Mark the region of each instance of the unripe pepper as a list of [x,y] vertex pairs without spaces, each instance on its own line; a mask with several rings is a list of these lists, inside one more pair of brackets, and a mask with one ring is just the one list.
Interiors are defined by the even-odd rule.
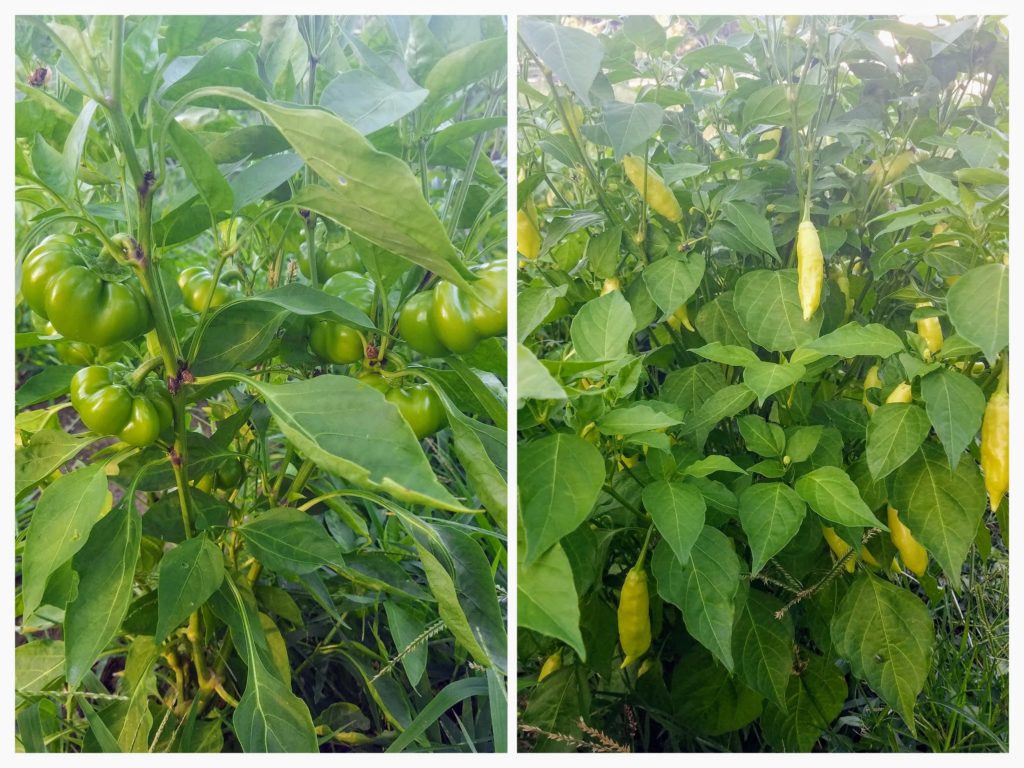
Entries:
[[544,662],[538,675],[538,682],[542,682],[546,678],[558,670],[562,667],[562,653],[560,649],[550,655]]
[[819,238],[816,229],[810,220],[804,220],[799,225],[796,244],[798,265],[798,291],[804,320],[808,321],[819,307],[824,273],[824,261]]
[[99,247],[85,236],[55,234],[47,237],[25,257],[22,267],[21,292],[26,302],[35,313],[50,321],[55,329],[69,341],[77,341],[98,347],[108,346],[123,341],[129,341],[147,332],[154,324],[148,301],[135,278],[122,282],[111,281],[93,270],[79,250]]
[[886,404],[899,403],[912,403],[912,386],[907,382],[901,382],[890,394],[886,399]]
[[993,511],[997,509],[1008,489],[1009,477],[1009,423],[1008,368],[1004,366],[997,389],[991,396],[985,408],[981,432],[981,465],[989,498],[990,506]]
[[116,377],[113,369],[103,366],[90,366],[77,370],[70,382],[70,401],[85,425],[96,434],[115,436],[132,446],[145,446],[152,443],[172,425],[173,407],[167,389],[150,378],[136,386],[127,386]]
[[628,154],[623,161],[624,170],[631,182],[639,191],[641,196],[653,210],[660,214],[670,221],[677,222],[682,219],[682,210],[674,195],[662,178],[639,157]]
[[532,260],[536,259],[540,253],[541,241],[539,231],[527,212],[521,208],[517,213],[517,250],[525,259]]
[[898,512],[892,506],[888,506],[888,525],[890,529],[890,538],[899,552],[904,564],[919,577],[923,576],[927,571],[928,559],[927,551],[913,536],[909,528],[899,519]]
[[[943,336],[940,322],[937,317],[928,317],[917,321],[917,332],[925,341],[928,351],[928,357],[938,353],[941,349],[943,344]],[[929,302],[922,302],[917,304],[918,307],[929,307],[933,305]]]
[[802,18],[800,15],[786,15],[784,18],[784,34],[789,37],[795,36],[799,28]]
[[647,576],[641,564],[637,564],[627,574],[621,591],[617,614],[618,622],[619,640],[625,657],[620,668],[625,668],[639,659],[651,646],[651,632]]
[[194,312],[200,313],[206,308],[208,303],[211,310],[221,306],[235,297],[235,292],[225,285],[214,282],[213,274],[204,267],[194,266],[184,269],[178,276],[177,283],[182,292],[183,302],[187,308]]
[[869,400],[866,392],[870,389],[881,389],[882,383],[878,375],[879,365],[873,365],[866,373],[863,384],[864,393],[862,399],[863,403],[870,416],[876,411],[878,406]]

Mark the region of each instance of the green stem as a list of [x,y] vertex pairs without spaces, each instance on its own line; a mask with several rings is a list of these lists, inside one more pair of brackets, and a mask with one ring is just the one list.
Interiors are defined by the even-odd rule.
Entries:
[[300,466],[293,479],[285,496],[285,501],[291,500],[302,490],[315,468],[315,464],[310,459],[305,459]]
[[131,387],[136,387],[141,384],[147,375],[165,363],[161,356],[154,356],[141,363],[132,373],[129,378],[129,383]]
[[638,559],[635,568],[640,569],[643,567],[654,529],[654,525],[652,523],[648,528],[644,542]]

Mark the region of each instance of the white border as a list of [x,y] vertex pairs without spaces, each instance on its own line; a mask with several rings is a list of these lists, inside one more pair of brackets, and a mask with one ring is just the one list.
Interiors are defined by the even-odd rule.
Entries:
[[[395,14],[439,13],[507,15],[510,39],[508,78],[509,235],[510,295],[514,295],[517,265],[514,235],[516,160],[516,15],[568,14],[613,15],[626,13],[710,15],[817,13],[932,15],[936,13],[1006,15],[1011,32],[1010,81],[1013,89],[1011,155],[1016,160],[1024,147],[1021,98],[1024,79],[1021,60],[1018,2],[947,2],[863,0],[857,3],[736,0],[702,1],[600,0],[561,2],[530,0],[466,0],[334,2],[308,0],[290,8],[264,0],[233,2],[181,0],[145,4],[144,10],[178,14],[277,13],[298,8],[304,13],[372,12]],[[361,765],[404,763],[414,758],[419,765],[482,759],[489,765],[508,765],[515,759],[516,661],[516,503],[515,407],[517,392],[515,369],[516,310],[514,301],[509,308],[509,449],[508,614],[510,623],[508,704],[510,754],[477,756],[352,754],[332,756],[288,756],[288,761],[304,763],[340,760]],[[829,755],[829,762],[865,765],[882,760],[921,765],[933,758],[948,764],[1004,764],[1021,749],[1022,690],[1017,662],[1022,622],[1012,600],[1023,578],[1011,570],[1011,752],[1005,755]],[[83,13],[136,13],[140,8],[139,2],[109,1],[56,2],[41,0],[34,3],[18,2],[0,14],[0,37],[6,46],[1,66],[9,84],[14,79],[14,14]],[[820,755],[742,754],[727,755],[659,754],[639,758],[649,765],[758,764],[784,766],[792,762],[807,764],[827,759]],[[3,169],[0,224],[8,260],[2,287],[4,306],[13,307],[13,163],[10,151],[0,157]],[[14,755],[13,643],[7,642],[0,651],[4,662],[0,682],[0,756]],[[13,392],[14,370],[13,333],[2,334],[2,363],[11,385],[3,388],[3,433],[10,436],[14,428]],[[137,756],[83,755],[68,759],[58,755],[18,755],[17,764],[62,765],[72,758],[77,764],[104,766],[129,760],[137,762]],[[1024,441],[1019,400],[1012,391],[1011,469],[1015,484],[1024,478]],[[9,438],[0,440],[4,520],[13,525],[13,444]],[[272,755],[194,755],[187,758],[190,762],[239,761],[271,767],[279,758]],[[617,759],[607,755],[523,755],[532,764],[597,762]],[[1011,280],[1011,339],[1018,339],[1022,318],[1012,309],[1022,305],[1020,279]],[[13,587],[14,550],[9,526],[0,554],[9,587]],[[14,144],[13,98],[2,101],[7,148]],[[0,589],[0,614],[14,619],[13,588]],[[1011,251],[1019,252],[1024,238],[1012,211]],[[1024,190],[1020,173],[1011,175],[1011,197],[1019,201]],[[1012,381],[1024,381],[1024,356],[1011,363]],[[153,761],[176,761],[177,755],[154,755]]]

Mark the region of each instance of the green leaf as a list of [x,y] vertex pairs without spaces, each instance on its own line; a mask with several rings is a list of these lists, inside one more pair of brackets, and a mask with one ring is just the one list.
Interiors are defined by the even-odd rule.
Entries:
[[527,347],[520,343],[517,347],[517,370],[518,386],[517,391],[518,407],[522,408],[527,400],[566,400],[567,396],[563,388]]
[[851,322],[826,335],[820,337],[804,345],[801,349],[809,349],[824,355],[833,355],[844,358],[863,356],[884,358],[903,351],[905,346],[897,334],[882,325],[875,323],[864,325]]
[[464,287],[470,274],[462,264],[438,217],[424,197],[419,182],[403,160],[375,149],[359,132],[335,115],[319,108],[295,108],[265,103],[236,88],[213,87],[201,91],[239,101],[258,111],[276,127],[308,165],[328,186],[307,186],[291,200],[294,205],[328,216],[373,243]]
[[155,667],[156,661],[159,657],[159,649],[152,637],[143,635],[135,638],[128,650],[118,692],[124,698],[103,711],[105,722],[114,723],[111,730],[123,752],[143,752],[148,750],[150,733],[153,726],[153,716],[149,708],[150,698],[158,695]]
[[507,38],[503,35],[476,42],[447,54],[435,64],[425,78],[424,84],[429,91],[432,102],[491,76],[493,74],[504,70],[507,58]]
[[801,363],[786,363],[778,364],[759,361],[746,366],[743,377],[743,383],[757,395],[759,406],[763,404],[767,398],[779,391],[789,387],[802,379],[807,371]]
[[733,675],[701,646],[694,646],[681,657],[673,672],[671,683],[671,697],[674,713],[678,720],[700,734],[713,737],[739,730],[756,720],[762,711],[762,696],[749,688],[738,677]]
[[786,444],[786,438],[784,430],[777,424],[767,421],[760,416],[753,414],[738,417],[737,422],[741,435],[748,450],[760,456],[771,458],[782,457]]
[[605,478],[604,460],[597,448],[576,435],[560,433],[519,445],[519,477],[530,479],[520,485],[521,510],[525,533],[526,550],[525,563],[531,567],[544,552],[574,530],[588,517],[596,502]]
[[239,744],[246,753],[281,753],[318,752],[318,744],[310,713],[305,703],[268,669],[256,654],[251,654],[245,691],[232,716],[232,725]]
[[739,517],[742,528],[747,535],[752,557],[751,574],[756,575],[770,558],[782,550],[798,532],[805,518],[806,506],[799,494],[787,485],[780,483],[756,483],[743,490],[739,495]]
[[786,692],[785,705],[781,708],[770,702],[766,707],[760,721],[766,741],[777,750],[785,752],[810,752],[818,740],[842,711],[848,692],[846,680],[842,672],[832,663],[825,658],[802,649],[800,653],[803,661],[798,674],[791,675]]
[[955,470],[963,452],[973,441],[981,426],[986,403],[983,392],[972,380],[962,374],[946,369],[940,369],[921,378],[921,392],[926,404],[927,415],[944,447],[951,466]]
[[622,23],[622,33],[625,38],[644,51],[655,52],[662,50],[666,42],[666,32],[664,27],[654,18],[650,16],[626,16]]
[[747,408],[754,400],[756,396],[749,388],[742,384],[727,386],[717,391],[706,400],[691,414],[686,417],[682,429],[685,434],[694,435],[698,446],[702,446],[711,430],[723,419],[733,416]]
[[103,438],[99,437],[81,437],[69,434],[60,429],[44,429],[33,435],[28,444],[17,449],[15,455],[15,496],[19,498],[69,461],[87,446]]
[[937,194],[949,202],[955,205],[960,205],[960,196],[957,187],[944,177],[930,172],[919,166],[915,166],[916,171],[921,180]]
[[650,295],[658,306],[666,315],[672,313],[691,298],[699,287],[706,267],[704,254],[694,251],[680,257],[667,256],[646,267],[643,273],[643,278]]
[[740,467],[731,459],[726,456],[720,455],[711,455],[689,464],[683,470],[683,474],[692,477],[704,477],[719,472],[724,472],[745,474],[747,471]]
[[108,489],[104,465],[97,462],[72,472],[62,475],[43,491],[32,514],[26,537],[21,569],[22,579],[23,617],[29,618],[41,603],[49,577],[85,546],[103,508]]
[[579,600],[575,586],[571,566],[561,545],[557,544],[550,548],[530,566],[525,565],[525,547],[517,547],[519,558],[517,593],[518,626],[561,640],[571,647],[581,659],[586,660],[586,648],[580,632],[580,617]]
[[[799,87],[792,85],[784,85],[770,86],[754,92],[747,97],[743,110],[743,126],[748,127],[758,124],[802,128],[817,111],[823,95],[823,88],[803,83]],[[793,110],[789,100],[790,90],[798,92],[798,101],[796,107],[797,126],[792,126]]]
[[722,208],[725,220],[739,231],[740,235],[759,251],[778,259],[779,255],[775,245],[770,224],[765,215],[749,203],[737,201],[724,203]]
[[689,71],[693,72],[709,65],[716,66],[728,66],[735,70],[747,72],[752,70],[751,66],[743,52],[732,45],[724,44],[714,44],[696,48],[685,54],[679,63]]
[[602,105],[604,127],[613,148],[616,161],[621,161],[624,156],[643,147],[646,141],[654,136],[660,127],[664,117],[664,108],[648,102],[628,103],[609,101]]
[[214,213],[233,211],[234,192],[216,165],[196,138],[176,121],[170,121],[169,137],[177,158],[182,165],[189,180],[196,189],[209,210]]
[[158,580],[158,616],[154,638],[160,643],[175,628],[181,624],[219,589],[224,577],[224,566],[223,555],[219,548],[204,535],[199,535],[176,546],[164,555],[160,562]]
[[689,351],[704,358],[720,364],[740,367],[757,364],[761,362],[755,353],[747,347],[723,344],[717,341],[713,341],[703,346],[690,349]]
[[590,90],[598,73],[603,55],[603,48],[599,39],[582,29],[565,27],[547,22],[525,19],[519,26],[519,33],[527,45],[554,74],[573,91],[577,98],[586,105],[590,105]]
[[927,441],[915,455],[895,473],[892,485],[891,503],[899,512],[901,519],[917,539],[940,564],[956,590],[960,590],[960,570],[973,541],[986,508],[986,496],[983,481],[977,465],[971,457],[962,457],[955,470],[951,468],[941,448]]
[[915,405],[891,403],[880,406],[870,419],[867,429],[866,457],[872,476],[875,480],[882,479],[905,463],[918,449],[930,432],[931,424],[925,412]]
[[644,507],[648,512],[664,541],[668,543],[679,563],[689,562],[692,547],[704,529],[706,505],[702,495],[694,486],[683,483],[672,483],[665,481],[657,481],[644,488],[642,498]]
[[438,536],[433,553],[447,565],[457,593],[460,606],[469,626],[473,637],[483,652],[479,660],[481,664],[494,668],[503,674],[507,673],[507,628],[498,600],[491,563],[479,542],[458,526],[446,524],[440,524],[433,527]]
[[430,91],[420,88],[399,89],[379,79],[369,69],[353,69],[339,73],[324,89],[320,96],[320,105],[332,111],[364,136],[391,125],[412,112],[428,97]]
[[734,303],[741,321],[751,340],[770,351],[785,352],[812,341],[817,337],[823,321],[824,313],[820,307],[809,321],[804,322],[797,287],[797,274],[795,269],[779,270],[756,270],[743,274],[736,283]]
[[82,155],[85,147],[92,119],[98,106],[97,102],[90,99],[82,106],[78,116],[67,137],[63,149],[64,172],[67,179],[72,180],[77,179]]
[[19,706],[22,702],[22,695],[36,693],[49,689],[52,685],[63,678],[64,670],[65,646],[63,641],[50,639],[33,640],[16,647],[14,651],[14,685],[16,693],[16,702]]
[[612,360],[625,356],[627,349],[627,345],[633,334],[634,320],[629,304],[620,291],[612,291],[583,305],[572,320],[570,335],[578,357],[583,360]]
[[430,529],[434,536],[430,540],[421,535],[416,537],[417,548],[431,592],[437,601],[439,614],[442,620],[458,642],[483,666],[491,666],[493,662],[504,663],[501,659],[496,660],[489,657],[487,651],[480,644],[469,619],[464,609],[459,591],[461,584],[457,581],[458,573],[453,562],[453,557],[440,547],[434,531]]
[[769,700],[774,700],[783,709],[787,709],[786,694],[794,669],[793,647],[795,642],[795,630],[789,613],[784,613],[780,619],[777,615],[784,606],[776,597],[760,590],[750,589],[745,602],[737,611],[736,623],[733,630],[733,655],[736,666],[736,674],[745,684]]
[[79,577],[77,597],[67,607],[64,620],[65,660],[65,674],[68,684],[74,688],[80,683],[117,631],[127,611],[131,597],[135,566],[140,552],[141,528],[139,516],[132,505],[121,503],[94,525],[86,543],[76,555],[72,563]]
[[795,484],[795,490],[800,496],[818,515],[826,520],[850,527],[878,527],[888,530],[874,515],[861,498],[857,487],[844,470],[833,466],[822,466],[800,477]]
[[665,378],[659,394],[661,399],[674,404],[681,408],[684,414],[689,414],[725,385],[724,375],[720,366],[713,363],[701,363],[672,371]]
[[282,324],[292,315],[330,318],[364,330],[373,330],[373,324],[363,312],[342,299],[309,286],[293,283],[257,295],[234,300],[213,312],[200,331],[200,342],[191,366],[192,371],[198,375],[206,375],[226,371],[251,362],[265,354],[275,340]]
[[652,569],[658,582],[658,592],[663,599],[676,605],[682,612],[687,631],[731,671],[733,667],[732,634],[736,609],[736,599],[740,584],[741,565],[730,539],[718,530],[706,525],[694,543],[687,563],[680,563],[675,557],[668,543],[664,541],[657,546],[652,563]]
[[914,714],[915,703],[927,680],[935,638],[935,629],[927,608],[913,593],[862,571],[843,600],[831,622],[831,636],[838,652],[849,661],[853,674],[865,681],[894,709],[901,715],[913,735],[917,733]]
[[958,335],[980,348],[984,353],[990,364],[994,364],[998,356],[1009,344],[1009,269],[1001,264],[989,264],[969,270],[949,289],[947,300],[948,315]]
[[325,375],[315,378],[279,384],[248,380],[249,384],[260,393],[285,436],[298,450],[321,468],[361,487],[383,491],[400,500],[455,511],[467,511],[438,481],[416,437],[395,406],[384,399],[384,394],[351,376]]
[[600,433],[607,435],[632,435],[638,433],[663,429],[680,424],[680,420],[675,418],[662,410],[657,410],[645,403],[639,402],[609,411],[596,422]]
[[718,295],[714,300],[701,306],[693,322],[698,332],[704,340],[710,343],[718,342],[722,344],[743,347],[749,347],[750,341],[733,303],[734,294],[731,290]]
[[474,696],[487,696],[489,688],[486,678],[477,676],[456,680],[450,683],[420,709],[417,715],[409,725],[388,747],[386,752],[400,752],[410,745],[422,734],[431,727],[450,709],[457,706],[464,700]]
[[344,560],[340,545],[332,539],[319,521],[302,511],[290,508],[277,508],[264,512],[238,529],[245,540],[248,549],[256,559],[272,571],[286,574],[303,575],[325,566],[344,567]]

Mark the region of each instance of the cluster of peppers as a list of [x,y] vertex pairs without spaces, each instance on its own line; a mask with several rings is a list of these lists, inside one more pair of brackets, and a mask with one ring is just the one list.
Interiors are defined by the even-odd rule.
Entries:
[[[480,279],[472,283],[472,294],[443,279],[432,288],[415,294],[405,304],[399,314],[398,333],[408,346],[425,357],[441,357],[470,352],[482,339],[505,334],[507,327],[507,265],[502,259],[475,269]],[[386,399],[397,407],[418,438],[422,439],[439,431],[447,421],[443,404],[429,385],[396,383],[403,378],[367,367],[357,378],[385,394]],[[361,272],[358,258],[342,249],[317,255],[317,277],[326,279],[321,289],[344,300],[369,316],[373,311],[376,286],[372,278]],[[359,330],[338,320],[315,319],[309,323],[309,346],[315,355],[330,363],[345,365],[357,363],[367,358],[367,342]],[[298,260],[300,272],[309,276],[309,257],[303,253]]]
[[[137,279],[118,280],[94,270],[87,252],[100,253],[100,243],[84,235],[54,234],[42,240],[23,262],[21,292],[32,312],[37,332],[60,336],[54,346],[63,361],[84,366],[71,378],[70,400],[85,425],[95,433],[117,437],[130,445],[142,447],[169,436],[174,408],[165,385],[116,363],[118,346],[152,330],[155,322],[147,299]],[[403,311],[399,323],[408,345],[423,355],[436,356],[468,352],[483,338],[505,334],[507,301],[505,261],[497,261],[480,268],[471,294],[443,280],[431,290],[416,294]],[[398,384],[402,377],[367,369],[357,378],[380,391],[394,404],[419,439],[436,433],[446,422],[445,410],[436,393],[426,384]],[[342,249],[317,253],[317,274],[326,279],[322,289],[341,298],[367,314],[372,312],[375,286],[371,278],[359,271],[361,264],[353,252]],[[327,362],[349,364],[365,359],[365,342],[358,331],[338,321],[316,319],[309,324],[309,341],[312,351]],[[177,278],[184,305],[195,313],[216,309],[238,296],[237,291],[219,282],[207,268],[196,266],[184,269]],[[299,270],[309,276],[309,257],[299,254]],[[127,237],[118,235],[113,241],[119,243]]]

